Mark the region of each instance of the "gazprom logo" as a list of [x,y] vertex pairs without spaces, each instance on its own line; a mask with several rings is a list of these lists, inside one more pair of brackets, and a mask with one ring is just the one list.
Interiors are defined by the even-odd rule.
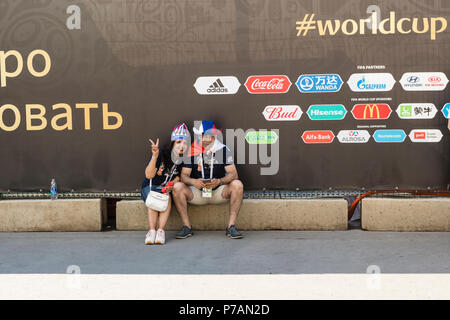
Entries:
[[392,74],[388,73],[356,73],[352,74],[347,82],[351,90],[356,92],[379,91],[391,91],[395,83],[395,79],[393,78]]

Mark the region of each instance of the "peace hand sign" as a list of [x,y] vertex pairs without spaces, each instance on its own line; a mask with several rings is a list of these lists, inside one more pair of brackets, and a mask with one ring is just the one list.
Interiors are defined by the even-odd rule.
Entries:
[[156,142],[156,144],[153,140],[149,139],[150,143],[151,141],[152,154],[154,157],[158,157],[159,153],[159,137]]

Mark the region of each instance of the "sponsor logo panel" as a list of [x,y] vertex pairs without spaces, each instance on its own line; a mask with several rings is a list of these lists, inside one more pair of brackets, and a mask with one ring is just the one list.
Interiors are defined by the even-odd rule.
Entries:
[[392,110],[388,104],[358,104],[353,107],[351,112],[355,119],[362,120],[386,119],[390,117]]
[[444,116],[445,117],[449,119],[450,119],[450,103],[446,103],[448,104],[445,104],[441,111],[442,111],[442,112]]
[[385,91],[391,91],[396,81],[390,73],[356,73],[352,74],[347,82],[351,90],[357,92]]
[[264,111],[262,112],[266,120],[271,121],[295,121],[300,119],[303,113],[300,107],[296,105],[270,105],[265,107]]
[[338,74],[309,74],[305,75],[300,75],[296,83],[297,87],[301,93],[310,93],[333,92],[338,92],[341,88],[343,82],[341,78]]
[[367,143],[370,139],[371,135],[370,134],[367,130],[341,130],[338,134],[337,136],[338,140],[342,143]]
[[334,139],[335,136],[331,130],[309,130],[304,132],[302,135],[302,139],[305,143],[310,144],[327,144],[331,143]]
[[410,132],[409,137],[412,142],[432,143],[436,143],[441,141],[443,135],[441,131],[437,129],[415,129]]
[[405,130],[397,129],[379,129],[381,130],[376,130],[374,134],[373,135],[374,140],[378,143],[403,143],[406,137],[406,133],[403,131]]
[[404,103],[399,105],[396,111],[400,119],[430,119],[434,118],[437,112],[437,108],[431,103]]
[[346,108],[340,104],[330,104],[328,105],[311,105],[308,109],[307,114],[311,120],[343,120],[347,112]]
[[444,73],[440,72],[420,72],[414,73],[410,72],[408,73],[404,73],[401,78],[400,83],[403,89],[407,91],[440,91],[444,90],[448,82],[449,81]]
[[286,93],[289,89],[292,83],[287,76],[283,75],[257,75],[253,76],[249,76],[245,82],[245,86],[250,94],[267,94]]
[[209,76],[205,77],[198,77],[195,81],[194,86],[198,94],[205,95],[213,95],[234,94],[237,92],[241,84],[237,78],[233,76]]
[[267,131],[261,130],[259,131],[249,131],[246,136],[246,141],[250,144],[272,144],[276,143],[278,139],[278,134],[274,131]]

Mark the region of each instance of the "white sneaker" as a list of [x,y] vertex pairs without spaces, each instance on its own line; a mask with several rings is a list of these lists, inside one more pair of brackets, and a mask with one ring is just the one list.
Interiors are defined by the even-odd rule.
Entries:
[[156,234],[155,244],[164,244],[165,242],[165,231],[160,229],[159,229]]
[[149,230],[147,234],[146,233],[145,244],[150,245],[154,244],[155,243],[156,231],[157,230]]

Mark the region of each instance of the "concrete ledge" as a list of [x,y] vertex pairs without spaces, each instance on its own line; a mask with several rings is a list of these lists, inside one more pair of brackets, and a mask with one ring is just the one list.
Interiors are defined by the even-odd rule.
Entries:
[[366,230],[377,231],[450,231],[450,198],[397,199],[389,198],[371,198],[362,200],[362,228]]
[[[240,230],[347,230],[347,201],[343,199],[303,200],[256,200],[244,200],[238,219],[237,225]],[[224,230],[228,222],[229,211],[229,204],[220,205],[188,206],[188,212],[194,230]],[[147,208],[142,200],[123,200],[117,203],[116,212],[116,230],[148,230]],[[178,230],[183,226],[177,210],[172,206],[171,213],[165,230]]]
[[62,200],[53,201],[49,200],[10,200],[0,201],[0,232],[45,231],[101,231],[103,218],[106,216],[106,199],[86,199]]

